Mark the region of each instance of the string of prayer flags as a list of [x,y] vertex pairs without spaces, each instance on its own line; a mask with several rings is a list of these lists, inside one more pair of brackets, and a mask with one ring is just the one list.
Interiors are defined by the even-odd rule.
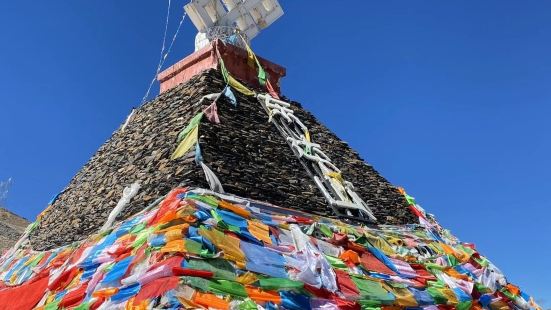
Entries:
[[203,110],[203,112],[207,118],[211,123],[218,124],[220,123],[219,115],[218,114],[217,103],[215,100],[213,103]]

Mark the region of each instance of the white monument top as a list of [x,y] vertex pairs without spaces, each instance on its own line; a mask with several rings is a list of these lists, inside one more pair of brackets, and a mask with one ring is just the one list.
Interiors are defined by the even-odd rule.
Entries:
[[[199,32],[196,38],[196,50],[202,48],[215,38],[228,39],[232,44],[232,36],[236,37],[236,30],[247,40],[250,40],[257,36],[261,30],[265,29],[282,16],[284,12],[279,4],[278,0],[193,0],[184,7],[188,15]],[[239,41],[234,38],[235,42]]]

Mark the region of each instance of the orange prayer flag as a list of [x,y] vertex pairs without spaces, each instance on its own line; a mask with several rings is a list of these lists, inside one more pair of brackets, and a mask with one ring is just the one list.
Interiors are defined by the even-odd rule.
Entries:
[[186,251],[185,245],[185,241],[182,239],[178,240],[175,240],[168,242],[165,246],[160,249],[160,252],[163,253],[178,252],[185,253]]
[[339,258],[344,261],[347,262],[355,264],[359,264],[360,263],[360,259],[359,255],[355,252],[351,250],[347,250],[341,254]]
[[169,211],[165,213],[162,217],[161,216],[157,222],[158,223],[167,223],[177,218],[178,218],[176,210],[169,210]]
[[272,244],[272,241],[269,234],[269,227],[266,225],[260,222],[254,221],[248,221],[248,229],[251,234],[257,239],[262,241],[267,244]]
[[245,209],[235,205],[222,200],[220,200],[218,205],[219,207],[230,211],[236,214],[246,218],[250,218],[250,212],[246,210]]
[[138,303],[135,303],[135,297],[133,297],[126,303],[125,310],[147,310],[148,308],[148,301],[146,300],[144,300]]
[[253,300],[259,302],[272,302],[278,304],[282,303],[281,302],[281,298],[277,291],[264,291],[255,287],[247,286],[245,289],[249,297]]
[[451,276],[455,278],[460,279],[467,281],[469,281],[469,277],[466,275],[460,273],[456,270],[452,268],[447,268],[444,272]]
[[183,224],[174,225],[167,227],[164,228],[157,231],[159,233],[165,233],[171,230],[175,230],[178,229],[182,231],[184,232],[182,233],[186,233],[189,228],[189,224],[185,223],[181,223]]
[[98,298],[108,298],[116,294],[119,290],[118,288],[108,288],[106,289],[100,290],[93,293],[92,296]]
[[506,287],[513,295],[518,296],[520,295],[520,289],[516,286],[512,284],[507,284]]
[[164,235],[165,235],[166,241],[167,243],[172,241],[181,240],[183,239],[183,230],[180,228],[174,228],[176,229],[171,229],[166,231]]
[[193,299],[193,302],[202,306],[204,306],[208,308],[212,308],[224,310],[229,310],[230,308],[230,303],[225,300],[220,298],[213,294],[196,292]]

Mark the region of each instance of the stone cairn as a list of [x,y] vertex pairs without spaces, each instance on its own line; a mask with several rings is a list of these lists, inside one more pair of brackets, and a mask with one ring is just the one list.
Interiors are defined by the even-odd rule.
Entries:
[[[193,152],[177,160],[170,160],[170,156],[177,146],[177,135],[187,125],[191,118],[212,102],[198,103],[204,95],[222,91],[225,85],[221,74],[216,70],[208,70],[194,77],[189,81],[162,94],[152,101],[136,109],[126,126],[119,128],[76,175],[45,214],[39,225],[29,237],[34,250],[50,249],[83,239],[101,227],[121,196],[124,187],[136,182],[142,184],[139,192],[119,216],[120,220],[138,212],[175,187],[184,186],[208,188],[202,169],[195,164]],[[199,128],[200,143],[204,160],[220,179],[225,190],[229,193],[319,215],[332,216],[332,211],[313,182],[276,129],[268,121],[268,117],[256,99],[236,94],[239,105],[235,107],[225,99],[218,100],[218,111],[221,123],[216,125],[203,120]],[[311,131],[312,139],[322,146],[327,154],[342,171],[345,178],[354,184],[358,194],[368,203],[378,220],[378,224],[404,224],[417,222],[401,194],[369,164],[298,103],[291,101],[293,111]]]

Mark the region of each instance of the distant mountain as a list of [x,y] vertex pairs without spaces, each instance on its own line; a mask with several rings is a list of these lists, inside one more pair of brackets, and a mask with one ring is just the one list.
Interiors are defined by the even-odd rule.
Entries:
[[0,253],[2,253],[7,249],[16,243],[19,238],[23,233],[25,229],[29,224],[27,220],[19,216],[4,208],[0,208]]

